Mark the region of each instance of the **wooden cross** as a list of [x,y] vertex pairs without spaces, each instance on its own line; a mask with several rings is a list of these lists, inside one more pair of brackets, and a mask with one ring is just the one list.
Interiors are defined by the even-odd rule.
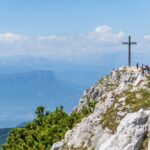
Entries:
[[131,45],[134,45],[138,43],[134,42],[131,42],[131,36],[128,37],[128,42],[124,42],[121,44],[125,44],[128,45],[128,66],[131,66]]

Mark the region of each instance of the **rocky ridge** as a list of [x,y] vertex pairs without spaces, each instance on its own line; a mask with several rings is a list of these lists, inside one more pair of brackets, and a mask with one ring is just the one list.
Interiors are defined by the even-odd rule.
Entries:
[[73,112],[80,113],[84,108],[89,107],[89,102],[96,102],[92,113],[87,116],[82,118],[81,122],[80,122],[73,128],[66,133],[64,139],[56,143],[52,146],[51,150],[150,150],[150,141],[149,137],[150,129],[150,77],[142,74],[142,70],[135,67],[122,67],[111,72],[111,73],[95,83],[90,89],[84,91],[83,95],[80,99],[79,103],[73,110]]

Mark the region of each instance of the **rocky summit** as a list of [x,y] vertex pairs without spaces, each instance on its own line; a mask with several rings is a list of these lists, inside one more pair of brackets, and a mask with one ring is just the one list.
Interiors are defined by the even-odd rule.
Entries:
[[120,69],[114,70],[108,75],[107,75],[100,80],[95,83],[90,89],[84,91],[83,95],[80,99],[79,104],[72,111],[76,113],[80,113],[90,108],[90,112],[87,116],[83,115],[81,121],[74,125],[74,127],[66,133],[64,139],[56,143],[52,146],[51,150],[150,150],[150,77],[147,72],[143,72],[142,68],[137,69],[136,67],[121,67]]

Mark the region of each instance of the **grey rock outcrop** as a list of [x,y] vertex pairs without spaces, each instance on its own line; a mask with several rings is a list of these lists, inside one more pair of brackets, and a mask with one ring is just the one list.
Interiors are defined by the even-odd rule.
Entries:
[[136,113],[132,113],[128,114],[127,115],[121,122],[117,129],[117,132],[112,136],[106,140],[103,144],[98,146],[96,149],[99,150],[139,150],[139,149],[146,134],[148,130],[149,120],[150,111],[140,111]]
[[[80,150],[83,148],[89,150],[140,150],[147,134],[150,132],[150,88],[148,85],[150,82],[146,76],[143,76],[141,70],[134,67],[123,67],[115,70],[108,75],[103,78],[95,83],[90,89],[86,90],[81,98],[80,97],[79,104],[72,110],[78,114],[85,106],[86,108],[90,100],[97,102],[93,111],[89,116],[85,117],[72,129],[67,132],[63,140],[54,144],[50,150],[72,150],[72,148],[76,150]],[[150,150],[150,139],[146,139],[147,141],[147,149]]]

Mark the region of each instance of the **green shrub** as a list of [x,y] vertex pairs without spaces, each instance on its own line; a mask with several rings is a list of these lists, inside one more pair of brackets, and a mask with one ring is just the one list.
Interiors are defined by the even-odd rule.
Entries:
[[96,103],[98,103],[94,100],[89,100],[87,104],[87,106],[83,107],[80,112],[77,112],[73,111],[70,116],[71,116],[72,127],[76,126],[77,123],[81,122],[81,121],[83,118],[88,116],[94,111]]
[[3,150],[49,150],[53,144],[54,143],[63,139],[65,134],[69,129],[73,128],[76,124],[80,122],[82,118],[88,116],[94,110],[96,102],[94,101],[89,101],[87,107],[85,107],[78,113],[73,111],[71,115],[69,115],[63,111],[63,107],[61,105],[58,109],[58,106],[54,112],[46,112],[44,107],[42,106],[38,107],[35,112],[37,116],[36,117],[33,121],[27,124],[26,124],[24,128],[19,128],[11,129],[8,137],[6,142],[3,146]]
[[39,106],[36,110],[37,117],[30,123],[29,123],[23,128],[16,128],[11,130],[8,137],[5,145],[3,145],[3,150],[49,150],[53,143],[54,143],[64,138],[64,134],[67,133],[65,132],[71,128],[71,119],[69,115],[63,111],[63,107],[57,108],[56,109],[54,112],[45,113],[44,108],[44,107]]

